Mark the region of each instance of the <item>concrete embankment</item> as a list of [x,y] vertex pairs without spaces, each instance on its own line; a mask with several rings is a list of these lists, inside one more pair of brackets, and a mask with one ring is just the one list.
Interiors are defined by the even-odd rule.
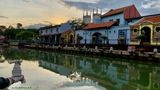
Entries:
[[149,61],[158,62],[156,61],[160,62],[160,53],[148,52],[139,52],[141,51],[130,52],[123,50],[107,50],[95,48],[82,48],[72,47],[68,47],[52,46],[35,46],[27,45],[22,47],[23,48],[33,49],[42,50],[56,52],[61,53],[76,54],[87,56],[96,57],[107,57],[120,58],[124,59],[122,58],[129,60],[127,59],[132,60],[136,60]]

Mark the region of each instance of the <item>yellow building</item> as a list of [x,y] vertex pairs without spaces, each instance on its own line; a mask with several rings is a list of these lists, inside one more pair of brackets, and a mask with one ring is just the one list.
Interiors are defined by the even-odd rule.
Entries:
[[61,36],[61,41],[65,44],[74,44],[75,39],[74,41],[75,35],[74,34],[74,30],[67,30],[67,31],[62,33]]
[[148,45],[160,45],[160,16],[156,15],[157,16],[150,16],[144,17],[137,22],[137,23],[132,26],[131,27],[131,38],[130,45],[141,45],[139,44]]

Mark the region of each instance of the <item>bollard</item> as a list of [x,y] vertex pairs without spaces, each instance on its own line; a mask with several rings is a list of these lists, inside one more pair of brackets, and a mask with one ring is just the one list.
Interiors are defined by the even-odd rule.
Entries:
[[112,53],[113,49],[113,47],[110,47],[109,52],[110,53]]
[[154,54],[157,54],[158,53],[158,49],[156,48],[153,49]]

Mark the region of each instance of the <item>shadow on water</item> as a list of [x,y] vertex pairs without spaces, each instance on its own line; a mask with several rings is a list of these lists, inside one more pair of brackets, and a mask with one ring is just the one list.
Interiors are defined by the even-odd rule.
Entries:
[[96,58],[80,56],[64,54],[54,53],[50,52],[38,51],[25,49],[11,48],[7,48],[9,49],[5,49],[2,53],[7,60],[20,59],[33,61],[37,61],[38,59],[39,66],[46,69],[68,77],[70,75],[75,72],[80,72],[82,76],[82,77],[91,79],[92,80],[96,82],[98,82],[99,85],[104,87],[108,90],[156,90],[160,90],[160,67],[158,63],[141,62],[132,60],[126,60],[110,58]]

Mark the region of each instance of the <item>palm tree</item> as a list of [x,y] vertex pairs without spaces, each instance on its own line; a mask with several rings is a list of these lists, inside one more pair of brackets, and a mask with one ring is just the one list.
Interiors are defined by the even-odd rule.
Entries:
[[77,36],[77,43],[80,44],[80,41],[84,38],[82,36],[78,35]]
[[137,36],[136,39],[140,40],[140,46],[143,46],[143,42],[146,37],[144,34],[140,34],[142,35]]

